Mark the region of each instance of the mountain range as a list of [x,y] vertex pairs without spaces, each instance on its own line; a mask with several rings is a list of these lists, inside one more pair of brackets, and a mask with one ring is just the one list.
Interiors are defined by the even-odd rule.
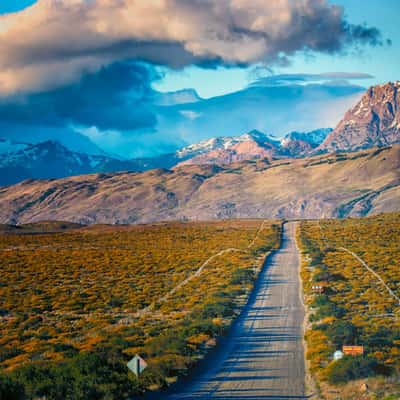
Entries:
[[125,161],[107,156],[86,154],[71,151],[57,141],[46,141],[46,142],[35,144],[23,144],[11,143],[12,147],[18,149],[15,151],[8,151],[3,153],[0,157],[0,184],[5,185],[12,184],[25,179],[36,179],[59,178],[63,177],[104,171],[135,170],[141,168],[140,162],[133,161]]
[[258,82],[236,92],[202,100],[194,91],[181,92],[168,94],[162,104],[156,110],[158,124],[156,129],[161,138],[168,138],[179,144],[182,139],[191,143],[197,143],[215,136],[237,136],[252,130],[273,134],[282,137],[289,132],[294,131],[306,132],[325,127],[334,127],[348,109],[358,101],[366,89],[356,85],[335,83],[279,84]]
[[[254,130],[239,136],[221,136],[204,140],[180,149],[175,152],[149,158],[139,158],[127,160],[105,154],[91,154],[74,151],[56,141],[48,141],[32,144],[4,139],[0,139],[0,185],[10,185],[25,179],[55,178],[101,172],[130,171],[143,171],[156,168],[169,168],[191,164],[227,164],[244,160],[265,158],[270,159],[305,157],[316,154],[337,151],[352,151],[377,146],[386,146],[400,141],[400,81],[370,88],[356,105],[349,110],[333,131],[329,128],[319,129],[309,132],[291,132],[281,138]],[[197,93],[190,91],[184,91],[159,98],[160,104],[186,105],[198,100]]]
[[[81,124],[47,123],[48,119],[52,121],[52,103],[47,104],[44,97],[34,101],[41,112],[36,112],[18,101],[15,105],[16,111],[9,110],[0,121],[0,137],[9,140],[37,144],[51,140],[59,142],[71,151],[89,154],[102,155],[107,154],[113,157],[126,159],[155,157],[174,152],[182,147],[218,136],[237,136],[255,129],[261,132],[272,133],[280,137],[293,130],[306,132],[324,127],[334,127],[348,108],[361,98],[365,88],[349,81],[336,80],[331,82],[326,76],[317,81],[301,82],[288,75],[286,80],[258,80],[241,90],[209,98],[203,98],[193,89],[185,89],[172,92],[161,92],[154,90],[146,97],[143,116],[138,115],[139,122],[144,118],[147,123],[135,126],[134,121],[128,128],[121,122],[125,118],[136,120],[135,109],[117,107],[114,100],[103,95],[96,99],[84,98],[86,106],[73,106],[83,114],[88,112],[84,107],[93,108],[91,112],[95,113],[97,101],[101,102],[104,111],[98,110],[100,120],[106,117],[105,113],[107,109],[121,115],[115,117],[116,131],[109,131],[103,125]],[[60,109],[56,113],[64,114],[63,106],[64,102],[61,98],[57,105]],[[84,94],[76,92],[77,103]],[[37,114],[37,119],[31,122],[31,118]],[[17,118],[19,112],[23,113]]]
[[[82,223],[121,223],[144,222],[166,219],[193,219],[239,217],[305,217],[310,218],[353,215],[366,215],[380,211],[390,211],[399,209],[400,112],[399,82],[371,87],[356,105],[349,110],[334,130],[321,129],[310,132],[292,132],[281,138],[254,130],[239,136],[226,136],[205,140],[160,157],[125,160],[107,155],[91,155],[72,151],[57,142],[49,141],[37,144],[29,144],[20,142],[0,141],[0,185],[8,185],[25,180],[17,185],[0,188],[0,222],[13,223],[60,219]],[[31,178],[49,179],[36,181]]]
[[242,135],[235,137],[220,137],[207,140],[183,149],[176,154],[181,155],[189,155],[187,150],[192,151],[189,157],[185,160],[178,163],[178,166],[193,164],[214,164],[221,165],[248,160],[262,159],[265,158],[271,160],[291,157],[295,158],[310,155],[325,139],[332,129],[327,128],[308,132],[292,132],[281,138],[254,130]]
[[330,131],[328,128],[308,133],[290,133],[282,140],[255,130],[243,135],[235,137],[219,137],[206,140],[183,148],[173,153],[162,155],[157,157],[126,160],[107,155],[98,155],[75,152],[56,141],[47,141],[35,144],[30,144],[0,139],[0,185],[10,185],[26,179],[41,179],[56,178],[101,172],[134,171],[138,172],[156,168],[171,168],[177,165],[194,164],[227,164],[248,159],[269,158],[279,158],[289,156],[301,156],[319,145]]

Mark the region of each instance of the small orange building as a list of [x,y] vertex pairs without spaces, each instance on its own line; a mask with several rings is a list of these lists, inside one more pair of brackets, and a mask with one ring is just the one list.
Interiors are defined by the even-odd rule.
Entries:
[[356,356],[365,354],[364,353],[364,347],[362,346],[357,346],[353,345],[355,346],[342,346],[342,351],[344,354],[345,355]]

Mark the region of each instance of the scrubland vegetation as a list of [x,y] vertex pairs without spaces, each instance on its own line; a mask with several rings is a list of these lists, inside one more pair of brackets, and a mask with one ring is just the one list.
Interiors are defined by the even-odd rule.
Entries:
[[[0,234],[0,399],[121,399],[137,395],[148,389],[159,389],[166,386],[188,370],[214,344],[217,337],[224,333],[244,302],[261,266],[264,255],[270,250],[279,246],[280,223],[249,220],[202,223],[176,223],[118,227],[96,226],[49,234]],[[136,353],[145,358],[149,366],[139,379],[127,370],[126,363]],[[209,257],[227,248],[234,248],[239,250],[225,252],[205,265],[204,270],[177,290],[170,292],[180,283],[194,274]]]
[[[390,394],[400,399],[400,305],[396,297],[400,297],[400,248],[399,244],[400,230],[400,213],[367,218],[357,219],[308,221],[302,223],[298,233],[303,255],[302,275],[305,295],[309,311],[308,328],[306,332],[307,349],[307,357],[311,374],[315,377],[325,398],[358,399],[360,395],[358,389],[361,382],[368,382],[370,389],[363,399],[383,399]],[[340,360],[333,362],[333,352],[341,349],[343,345],[364,345],[364,356],[346,356]],[[358,255],[389,287],[391,294],[381,281],[346,249]],[[323,293],[313,293],[313,286],[323,286]]]

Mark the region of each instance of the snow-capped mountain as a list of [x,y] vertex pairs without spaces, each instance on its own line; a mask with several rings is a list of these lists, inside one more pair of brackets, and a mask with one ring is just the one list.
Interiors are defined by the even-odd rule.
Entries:
[[0,140],[0,185],[10,185],[25,179],[34,178],[38,179],[59,178],[76,175],[102,172],[131,171],[138,172],[156,168],[170,168],[187,164],[227,164],[240,161],[264,158],[270,159],[275,158],[304,156],[318,145],[326,130],[317,131],[309,133],[291,133],[281,140],[274,136],[255,130],[239,136],[212,138],[180,149],[174,153],[166,154],[151,158],[124,160],[108,155],[94,155],[72,151],[56,141],[47,141],[36,144],[31,144],[6,140]]
[[206,140],[193,145],[188,146],[180,150],[176,153],[178,157],[184,160],[178,164],[179,166],[191,164],[227,164],[244,160],[264,158],[271,158],[278,154],[280,145],[279,139],[271,135],[267,135],[256,130],[254,130],[245,134],[234,137],[219,137]]
[[145,160],[122,160],[108,156],[98,155],[91,155],[72,151],[56,141],[47,141],[37,144],[27,144],[19,146],[11,146],[16,151],[11,151],[0,153],[0,185],[7,185],[15,183],[25,179],[35,178],[39,179],[54,178],[59,178],[68,176],[100,172],[109,172],[125,170],[141,171],[147,169],[145,165]]
[[206,140],[186,147],[176,152],[176,157],[185,159],[177,165],[198,164],[226,164],[246,160],[266,158],[303,157],[308,155],[323,142],[332,129],[327,128],[306,132],[291,132],[282,138],[278,138],[273,135],[268,135],[256,130],[250,132],[236,137],[219,137]]
[[285,136],[281,140],[281,154],[291,157],[303,157],[308,155],[324,141],[328,135],[332,132],[332,128],[324,128],[322,129],[314,130],[310,132],[291,132]]
[[279,146],[279,139],[272,135],[267,135],[255,130],[249,132],[239,136],[224,136],[212,138],[187,146],[181,149],[176,152],[176,156],[179,158],[186,158],[191,157],[211,151],[219,149],[227,150],[238,144],[250,141],[254,141],[260,144],[265,143],[272,143]]
[[298,131],[291,132],[284,136],[281,140],[282,147],[286,145],[291,141],[303,141],[313,145],[317,146],[323,142],[328,135],[328,134],[332,132],[333,128],[324,128],[306,132],[296,132]]

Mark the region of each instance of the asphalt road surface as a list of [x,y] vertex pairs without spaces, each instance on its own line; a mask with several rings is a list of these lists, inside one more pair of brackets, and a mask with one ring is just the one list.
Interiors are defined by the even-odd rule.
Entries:
[[179,388],[175,393],[164,397],[170,400],[209,399],[278,400],[305,399],[305,372],[302,340],[304,311],[300,295],[299,270],[299,254],[295,241],[296,223],[291,222],[284,225],[282,246],[267,259],[248,304],[232,328],[230,334],[221,345],[217,352],[206,361],[204,371]]

